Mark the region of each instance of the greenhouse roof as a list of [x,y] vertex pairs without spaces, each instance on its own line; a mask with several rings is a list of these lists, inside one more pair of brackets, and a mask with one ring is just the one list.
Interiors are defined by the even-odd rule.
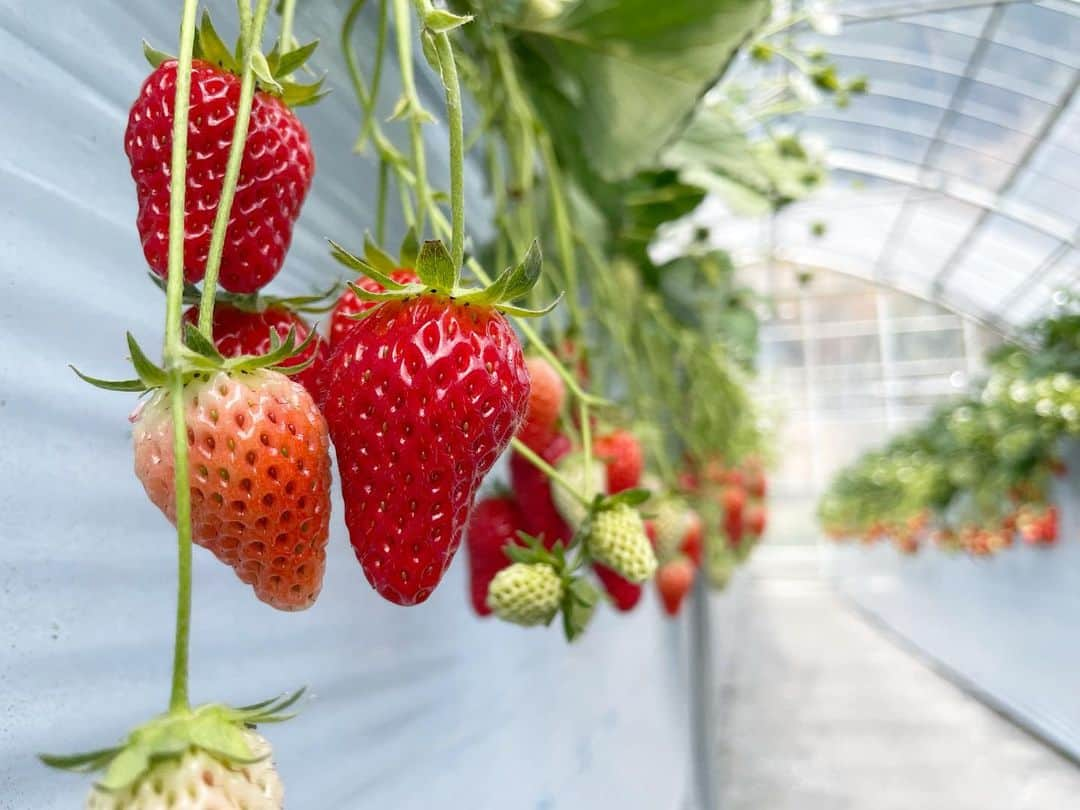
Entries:
[[[840,35],[819,38],[844,75],[866,74],[872,91],[843,110],[823,104],[788,121],[803,134],[819,136],[827,143],[833,181],[824,191],[785,209],[770,222],[729,219],[718,202],[710,218],[724,217],[715,239],[749,265],[772,256],[780,262],[842,271],[933,300],[1008,332],[1049,308],[1055,292],[1080,285],[1076,200],[1080,190],[1080,48],[1080,4],[1067,0],[975,2],[960,0],[843,0],[834,6],[844,21]],[[810,224],[821,221],[828,225],[824,236],[814,237]]]

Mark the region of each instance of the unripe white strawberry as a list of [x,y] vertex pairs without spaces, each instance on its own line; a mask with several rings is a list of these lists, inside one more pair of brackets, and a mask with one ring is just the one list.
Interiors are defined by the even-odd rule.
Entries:
[[738,563],[737,555],[728,546],[722,537],[710,536],[706,543],[706,550],[705,569],[708,582],[713,589],[720,590],[724,589],[730,580]]
[[[604,466],[593,457],[591,466],[586,466],[584,455],[580,453],[572,453],[563,458],[557,465],[558,471],[574,488],[590,502],[599,494],[605,492],[606,482],[606,472]],[[558,512],[570,526],[576,528],[586,517],[587,509],[581,502],[556,481],[551,483],[552,500]]]
[[496,574],[489,586],[487,604],[494,614],[505,621],[525,626],[533,626],[549,623],[558,611],[563,595],[564,585],[561,577],[551,566],[543,563],[514,563]]
[[669,497],[661,500],[655,504],[653,522],[655,533],[657,559],[662,563],[672,560],[679,555],[692,520],[692,515],[686,503],[679,499]]
[[645,531],[643,522],[638,512],[628,504],[621,503],[598,512],[593,519],[588,541],[588,549],[593,559],[609,567],[631,582],[639,584],[651,577],[657,568],[657,560]]
[[193,749],[179,757],[162,759],[130,786],[119,791],[111,792],[96,788],[92,789],[85,806],[86,810],[280,810],[283,806],[283,786],[270,758],[270,744],[258,734],[250,731],[244,733],[253,754],[266,758],[252,764],[231,767],[204,751]]

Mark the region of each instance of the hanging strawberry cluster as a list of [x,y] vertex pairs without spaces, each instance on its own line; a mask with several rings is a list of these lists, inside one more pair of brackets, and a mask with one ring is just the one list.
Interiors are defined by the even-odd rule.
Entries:
[[1062,296],[1060,312],[1033,324],[1017,341],[993,353],[989,359],[990,376],[977,390],[963,400],[942,406],[925,425],[897,437],[885,448],[865,455],[835,478],[820,503],[819,514],[827,534],[839,541],[855,537],[867,543],[890,540],[902,553],[913,554],[926,545],[983,557],[1013,546],[1017,537],[1034,546],[1052,546],[1059,537],[1058,509],[1051,500],[1051,480],[1066,473],[1059,454],[1061,440],[1080,435],[1080,318],[1073,300]]
[[[701,568],[719,588],[765,530],[764,421],[747,391],[758,339],[754,296],[734,283],[732,262],[703,236],[673,261],[656,265],[649,250],[665,225],[692,213],[716,184],[712,158],[694,146],[711,127],[703,95],[755,29],[766,40],[767,0],[726,0],[706,9],[694,0],[671,0],[665,14],[645,29],[632,22],[655,14],[651,0],[493,3],[463,0],[438,8],[428,0],[378,0],[373,63],[366,79],[353,43],[366,0],[349,3],[340,42],[362,120],[356,150],[373,152],[378,162],[374,234],[340,234],[328,252],[348,272],[344,289],[284,300],[262,290],[281,270],[316,167],[310,137],[292,108],[319,100],[323,81],[298,82],[317,43],[299,44],[292,34],[295,0],[281,0],[278,44],[261,50],[271,0],[238,2],[239,42],[227,47],[196,0],[183,0],[178,56],[145,48],[152,69],[132,106],[124,141],[138,200],[137,228],[152,278],[166,293],[165,343],[159,364],[128,336],[134,377],[113,382],[79,374],[93,385],[143,396],[132,417],[136,476],[178,533],[178,604],[170,710],[135,730],[118,746],[83,755],[43,758],[56,768],[104,772],[87,801],[92,808],[240,807],[278,810],[284,793],[256,724],[282,721],[301,693],[247,707],[191,706],[187,692],[193,543],[207,548],[267,605],[285,611],[309,609],[321,593],[330,528],[331,444],[336,456],[349,539],[367,583],[383,598],[402,607],[421,604],[439,585],[468,531],[471,601],[477,613],[527,627],[559,621],[571,641],[585,632],[604,591],[616,610],[631,611],[652,579],[666,614],[677,615]],[[424,128],[436,120],[417,92],[415,42],[444,88],[450,183],[444,192],[428,178]],[[469,150],[484,164],[496,213],[489,245],[473,245],[466,232],[464,166]],[[402,88],[388,121],[380,111],[383,68],[392,41]],[[486,476],[510,447],[508,488],[475,501]],[[390,198],[399,203],[405,232],[395,256],[386,246]],[[465,133],[461,81],[482,113],[476,132]],[[730,129],[724,137],[750,154],[748,133]],[[304,316],[330,311],[325,338]],[[769,193],[768,204],[776,208],[798,195]]]

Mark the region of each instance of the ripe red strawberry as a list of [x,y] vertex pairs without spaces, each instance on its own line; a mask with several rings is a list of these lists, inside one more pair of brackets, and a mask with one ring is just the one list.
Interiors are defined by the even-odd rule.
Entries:
[[351,543],[369,581],[384,598],[404,606],[425,602],[441,579],[457,550],[476,490],[521,424],[528,401],[529,381],[519,340],[503,315],[492,307],[459,302],[441,294],[426,293],[384,302],[353,327],[334,348],[329,367],[324,411],[336,449]]
[[690,510],[689,524],[685,533],[681,550],[684,555],[697,567],[701,565],[703,553],[703,525],[700,517],[696,511]]
[[[311,328],[300,316],[283,306],[272,305],[258,312],[241,309],[220,301],[214,308],[213,336],[216,347],[226,357],[267,354],[271,348],[270,329],[274,329],[283,342],[291,330],[294,330],[297,346],[309,336]],[[321,401],[321,378],[330,349],[322,336],[317,336],[305,351],[283,362],[284,366],[298,365],[314,357],[310,366],[291,377],[306,388],[316,402]],[[193,325],[198,322],[198,307],[192,307],[184,314],[184,320]]]
[[[283,98],[294,104],[307,103],[316,99],[319,87],[300,88],[278,75],[282,97],[270,94],[263,86],[255,93],[248,134],[222,256],[219,284],[234,293],[252,293],[268,283],[280,270],[291,240],[293,226],[309,189],[314,171],[314,158],[308,134]],[[235,58],[204,20],[192,72],[186,196],[184,262],[186,281],[199,282],[205,273],[213,223],[221,193],[239,100],[241,82]],[[125,149],[137,189],[138,207],[137,224],[148,265],[161,276],[166,275],[173,116],[177,66],[175,60],[158,54],[151,74],[146,79],[130,111],[125,137]],[[297,70],[295,62],[287,66],[288,72]],[[273,59],[272,73],[282,60]]]
[[526,418],[517,436],[525,445],[537,452],[542,452],[554,437],[556,424],[565,399],[566,392],[564,382],[552,365],[542,357],[528,357],[526,362],[531,382],[531,388]]
[[[357,322],[353,316],[377,306],[375,302],[361,300],[351,288],[347,288],[340,297],[332,312],[329,339],[331,347],[336,346],[341,339]],[[403,284],[414,283],[420,281],[414,270],[399,267],[389,275],[393,280]],[[362,276],[353,283],[370,292],[381,292],[385,289],[378,281]]]
[[741,515],[744,509],[746,502],[746,491],[740,486],[732,485],[725,488],[721,495],[721,503],[724,509],[725,515]]
[[767,510],[763,503],[755,503],[747,509],[744,520],[744,526],[745,532],[754,538],[758,538],[764,533],[767,523]]
[[608,487],[608,494],[614,494],[637,487],[640,481],[644,466],[643,452],[639,441],[633,434],[625,430],[617,430],[606,435],[597,437],[593,443],[595,455],[606,463]]
[[[510,457],[509,470],[511,485],[521,509],[524,531],[535,537],[542,537],[548,550],[558,541],[569,542],[573,531],[558,511],[553,500],[550,479],[520,454],[513,452]],[[572,450],[570,439],[558,433],[539,454],[545,461],[554,466]]]
[[522,516],[517,504],[510,495],[483,499],[477,503],[470,514],[467,531],[467,542],[470,578],[470,592],[473,608],[479,616],[487,616],[492,612],[487,603],[488,587],[497,573],[512,563],[503,551],[507,544],[517,541],[517,531],[522,527]]
[[[253,587],[258,598],[281,610],[302,610],[314,603],[322,584],[329,525],[331,472],[326,424],[306,389],[276,371],[219,372],[192,379],[183,390],[188,437],[193,540],[233,567],[239,579]],[[172,415],[167,392],[160,389],[133,414],[135,470],[151,501],[175,523],[175,483]]]
[[748,493],[752,498],[761,499],[765,497],[767,489],[767,480],[763,471],[759,466],[753,466],[747,472],[745,476],[745,486]]
[[594,563],[594,570],[598,578],[608,594],[617,610],[627,612],[633,609],[639,602],[643,591],[643,585],[632,583],[613,570],[599,563]]
[[659,568],[656,575],[656,583],[664,610],[669,616],[674,616],[679,613],[684,599],[691,589],[693,584],[695,572],[695,564],[685,557],[679,557],[666,563]]

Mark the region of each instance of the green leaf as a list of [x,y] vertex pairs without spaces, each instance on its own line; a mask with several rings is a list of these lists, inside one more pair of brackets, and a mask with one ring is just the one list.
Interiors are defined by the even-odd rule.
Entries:
[[604,507],[607,508],[620,504],[625,504],[631,506],[636,506],[648,501],[652,494],[650,490],[646,489],[630,489],[608,497],[605,500]]
[[47,766],[63,770],[78,772],[91,772],[102,768],[117,754],[122,750],[119,746],[75,755],[61,755],[39,754],[39,759]]
[[316,50],[320,41],[316,39],[297,48],[280,54],[277,60],[277,64],[273,65],[271,73],[276,79],[285,78],[300,68]]
[[[338,261],[347,267],[361,273],[382,285],[389,292],[396,292],[409,289],[416,285],[406,285],[398,282],[385,273],[346,250],[340,245],[332,240],[328,240],[332,250],[332,256]],[[368,292],[350,284],[350,286],[357,295]]]
[[265,55],[260,50],[253,50],[250,56],[252,69],[260,85],[266,90],[276,95],[282,95],[284,91],[282,86],[273,75]]
[[700,98],[724,70],[749,32],[768,17],[769,0],[665,0],[593,0],[581,3],[557,19],[532,27],[524,23],[516,44],[520,76],[530,90],[561,157],[569,163],[571,159],[608,181],[626,178],[652,162],[658,146],[678,135]]
[[416,267],[417,274],[425,285],[444,293],[453,293],[458,279],[458,273],[448,250],[440,240],[429,240],[424,242],[417,260]]
[[325,78],[323,77],[310,84],[302,84],[290,81],[283,84],[280,96],[283,102],[291,108],[310,105],[317,102],[329,93],[322,90]]
[[458,15],[446,10],[433,8],[428,10],[424,17],[424,26],[431,31],[437,33],[444,33],[452,30],[470,22],[474,18],[470,15]]
[[102,788],[112,791],[120,790],[132,784],[150,768],[149,752],[143,746],[129,746],[120,751],[109,765],[104,777],[99,783]]
[[142,392],[147,390],[148,386],[143,380],[139,379],[111,381],[92,377],[83,373],[73,365],[68,365],[80,379],[98,388],[105,390],[124,392]]
[[240,728],[215,713],[207,713],[196,718],[190,725],[190,737],[193,744],[213,754],[217,754],[234,762],[249,762],[257,760]]
[[364,245],[364,257],[368,264],[387,274],[394,272],[398,268],[398,264],[374,242],[369,233],[365,232]]
[[197,57],[235,73],[239,73],[237,62],[232,52],[225,44],[213,26],[209,12],[204,10],[201,23],[196,32],[195,53]]
[[185,344],[193,351],[205,358],[219,362],[223,361],[223,357],[212,342],[198,329],[196,325],[189,323],[185,323]]
[[155,68],[159,67],[164,62],[174,58],[173,56],[165,52],[156,49],[147,42],[149,41],[143,40],[143,52],[145,57],[151,66]]
[[410,226],[405,235],[399,249],[399,259],[404,267],[415,269],[417,263],[419,252],[419,240],[418,235],[414,226]]
[[127,343],[132,363],[139,378],[146,383],[147,387],[163,387],[166,382],[166,375],[163,369],[150,361],[136,341],[132,334],[127,332]]
[[594,614],[596,605],[599,600],[599,593],[596,588],[584,579],[575,577],[570,582],[566,590],[562,605],[563,623],[564,633],[568,641],[574,641],[583,633]]

